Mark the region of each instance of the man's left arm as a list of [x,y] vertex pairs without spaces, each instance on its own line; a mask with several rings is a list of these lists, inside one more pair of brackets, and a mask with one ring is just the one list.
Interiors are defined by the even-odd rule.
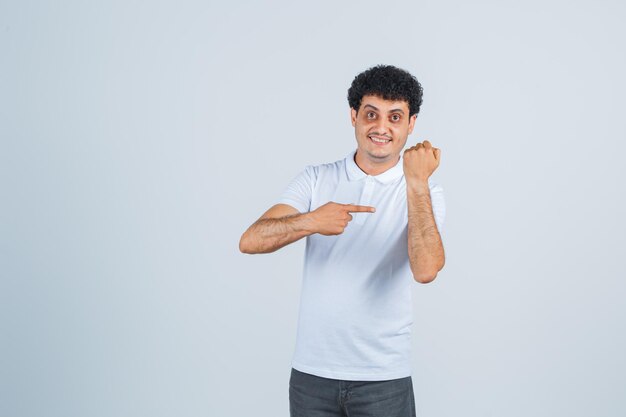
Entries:
[[425,141],[405,150],[403,157],[403,165],[407,187],[408,231],[408,253],[411,270],[416,281],[422,283],[428,283],[435,279],[438,272],[443,268],[445,261],[445,256],[441,237],[434,218],[428,180],[430,176],[439,165],[440,153],[439,148],[433,148],[429,141]]

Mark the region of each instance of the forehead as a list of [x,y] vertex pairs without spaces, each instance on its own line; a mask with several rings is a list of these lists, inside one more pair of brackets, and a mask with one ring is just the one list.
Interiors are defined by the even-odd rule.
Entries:
[[406,113],[410,112],[409,111],[408,103],[403,100],[387,100],[375,95],[364,95],[361,101],[361,108],[363,108],[368,104],[375,107],[382,112],[386,112],[398,109],[402,110]]

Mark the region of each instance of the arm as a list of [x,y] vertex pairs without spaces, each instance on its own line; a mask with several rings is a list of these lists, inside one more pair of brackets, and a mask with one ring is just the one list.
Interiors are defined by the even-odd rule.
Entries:
[[445,256],[441,238],[434,219],[428,182],[407,185],[408,227],[408,243],[409,261],[415,280],[421,283],[427,283],[432,281],[443,267],[445,262]]
[[437,148],[432,147],[429,141],[425,141],[404,151],[403,166],[407,187],[408,231],[408,254],[411,270],[416,281],[422,283],[428,283],[435,279],[438,272],[443,268],[445,261],[444,251],[440,235],[434,218],[428,180],[430,176],[439,165],[441,151]]
[[367,212],[371,213],[375,212],[375,207],[329,202],[308,213],[299,213],[297,209],[287,204],[277,204],[273,206],[242,235],[239,246],[241,252],[251,254],[273,252],[291,243],[314,233],[325,235],[337,235],[343,233],[349,222],[353,217],[349,212]]
[[271,253],[289,244],[313,233],[312,224],[310,220],[310,213],[299,213],[297,209],[287,204],[277,204],[271,208],[246,230],[240,239],[239,248],[242,253],[254,254],[259,253]]

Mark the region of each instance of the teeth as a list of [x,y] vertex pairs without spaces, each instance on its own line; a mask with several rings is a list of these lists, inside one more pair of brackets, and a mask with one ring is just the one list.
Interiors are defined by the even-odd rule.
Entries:
[[370,140],[371,139],[376,142],[379,143],[386,143],[390,141],[391,140],[384,140],[378,139],[374,137],[370,136]]

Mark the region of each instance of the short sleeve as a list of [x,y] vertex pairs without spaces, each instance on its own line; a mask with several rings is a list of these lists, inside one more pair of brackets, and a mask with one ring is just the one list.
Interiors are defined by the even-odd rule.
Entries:
[[443,232],[443,226],[445,218],[446,210],[443,188],[437,184],[433,184],[430,188],[431,203],[434,217],[440,236]]
[[300,213],[305,213],[310,211],[313,189],[316,178],[315,166],[309,165],[294,177],[278,199],[277,203],[287,204],[292,206],[297,209]]

